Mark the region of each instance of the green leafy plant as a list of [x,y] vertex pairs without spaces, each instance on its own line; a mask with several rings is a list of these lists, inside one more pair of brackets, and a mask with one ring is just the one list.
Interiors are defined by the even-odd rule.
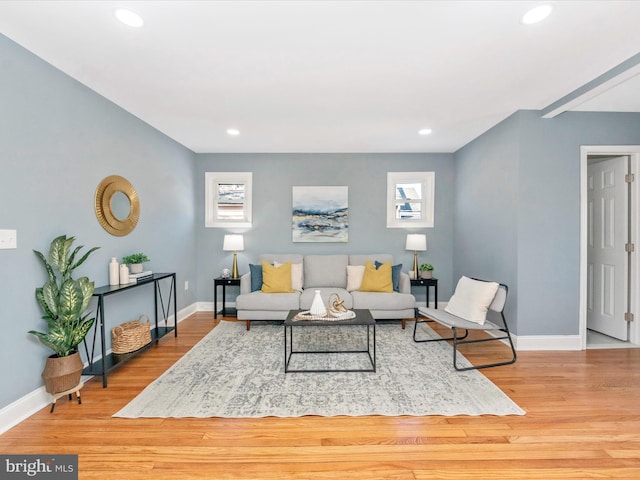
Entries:
[[72,252],[71,248],[75,238],[64,235],[54,239],[51,243],[48,257],[44,256],[41,252],[34,250],[34,252],[42,262],[47,272],[49,279],[43,287],[35,289],[36,298],[44,313],[43,319],[47,322],[48,332],[41,332],[32,330],[28,333],[35,335],[43,344],[51,349],[59,357],[67,356],[75,352],[95,322],[95,318],[89,318],[89,314],[84,312],[88,309],[94,289],[94,283],[86,277],[72,278],[73,271],[87,260],[90,254],[100,247],[95,247],[91,249],[78,259],[79,253],[83,246],[76,247]]
[[424,263],[420,265],[419,270],[422,271],[433,271],[434,269],[433,265],[428,263]]
[[127,264],[140,264],[145,262],[149,262],[150,260],[145,254],[141,253],[136,253],[126,256],[125,255],[122,259],[122,263]]

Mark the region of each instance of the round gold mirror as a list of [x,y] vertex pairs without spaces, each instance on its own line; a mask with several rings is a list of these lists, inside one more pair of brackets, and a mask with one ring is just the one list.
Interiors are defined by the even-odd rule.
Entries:
[[139,218],[140,210],[139,199],[137,193],[131,183],[122,176],[112,175],[101,181],[96,190],[95,197],[95,211],[98,221],[105,230],[113,235],[120,236],[128,235],[136,226]]
[[122,192],[117,191],[112,195],[110,204],[111,210],[114,216],[117,220],[122,221],[126,220],[129,216],[131,211],[131,205],[128,197]]

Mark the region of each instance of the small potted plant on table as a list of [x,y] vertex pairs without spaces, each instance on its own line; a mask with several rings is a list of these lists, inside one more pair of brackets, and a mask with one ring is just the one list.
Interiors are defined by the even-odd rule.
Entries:
[[432,278],[434,268],[432,264],[426,263],[422,263],[419,268],[420,272],[420,277],[424,279],[428,279]]
[[151,260],[143,253],[136,253],[123,257],[122,263],[128,264],[130,269],[130,273],[141,273],[143,270],[143,262],[148,262]]

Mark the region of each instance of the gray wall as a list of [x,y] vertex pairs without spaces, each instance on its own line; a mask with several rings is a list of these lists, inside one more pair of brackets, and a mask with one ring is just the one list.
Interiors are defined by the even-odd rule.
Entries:
[[[50,240],[59,235],[66,234],[77,237],[76,245],[97,246],[101,247],[77,272],[94,280],[97,285],[108,284],[108,262],[111,256],[121,257],[138,251],[146,252],[153,261],[147,266],[156,271],[176,271],[178,278],[178,308],[195,302],[195,290],[183,291],[184,280],[195,280],[194,192],[193,153],[0,35],[0,205],[0,229],[17,229],[18,249],[0,251],[0,360],[3,367],[0,376],[0,409],[41,386],[40,374],[49,351],[26,331],[45,328],[33,291],[46,281],[46,274],[32,250],[48,251]],[[94,215],[93,200],[96,187],[103,178],[113,174],[123,175],[134,185],[140,197],[141,215],[137,228],[127,237],[115,237],[103,230]],[[107,328],[153,310],[152,287],[146,286],[106,301]]]
[[[509,284],[512,294],[510,300],[511,325],[517,335],[578,335],[579,329],[580,153],[581,145],[640,145],[640,113],[565,113],[553,119],[543,119],[537,111],[519,111],[456,153],[457,195],[455,238],[454,273],[456,277],[469,272],[475,275],[500,279]],[[483,254],[470,253],[475,249]],[[478,240],[485,244],[479,247]]]
[[518,124],[511,118],[502,122],[464,148],[456,152],[456,190],[455,222],[453,242],[454,280],[463,275],[499,281],[509,286],[509,296],[505,311],[510,327],[514,328],[517,309],[517,275],[518,183],[518,169],[519,147]]
[[[253,225],[251,229],[237,230],[233,233],[244,233],[245,251],[238,253],[240,274],[248,272],[248,263],[256,263],[259,253],[378,253],[389,252],[407,270],[413,266],[413,253],[405,250],[406,234],[414,230],[386,228],[386,180],[388,171],[434,171],[436,176],[435,223],[434,228],[416,230],[427,234],[428,251],[419,254],[420,261],[434,263],[436,275],[442,282],[441,298],[449,298],[451,285],[454,182],[453,154],[198,154],[196,163],[198,278],[198,299],[213,301],[213,279],[223,268],[231,266],[232,253],[222,251],[223,237],[230,230],[204,227],[204,174],[208,171],[253,171]],[[343,185],[349,187],[349,243],[293,243],[291,237],[292,186],[320,186],[325,185]],[[425,300],[424,290],[419,289],[414,292],[419,302]],[[228,289],[227,299],[233,301],[238,290]]]

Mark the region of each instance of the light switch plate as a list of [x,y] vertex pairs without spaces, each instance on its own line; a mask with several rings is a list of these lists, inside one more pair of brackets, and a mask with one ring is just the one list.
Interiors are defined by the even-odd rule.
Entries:
[[17,249],[17,230],[9,230],[3,229],[5,230],[0,230],[0,249]]

